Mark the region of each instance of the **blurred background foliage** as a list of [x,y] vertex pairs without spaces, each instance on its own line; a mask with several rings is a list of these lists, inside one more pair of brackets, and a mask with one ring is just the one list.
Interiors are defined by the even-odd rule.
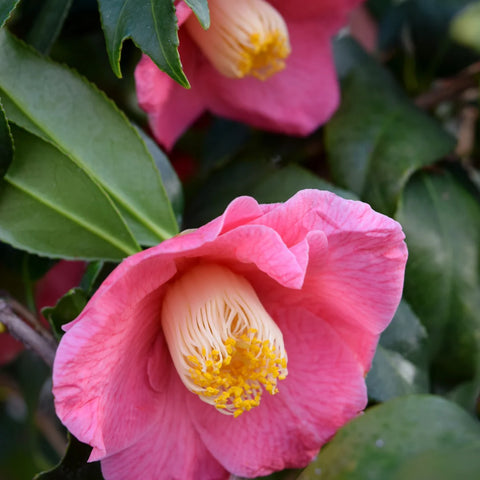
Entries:
[[[181,230],[197,227],[219,214],[238,195],[253,195],[260,202],[283,201],[302,188],[329,189],[344,197],[363,200],[403,224],[409,249],[404,298],[392,323],[383,335],[367,381],[371,409],[345,427],[304,472],[281,472],[270,478],[329,479],[477,479],[480,475],[480,269],[480,142],[479,138],[480,2],[464,0],[371,0],[334,41],[335,60],[342,87],[342,103],[330,122],[305,139],[262,132],[206,113],[183,136],[168,157],[148,138],[147,120],[136,101],[133,72],[142,52],[129,39],[123,44],[118,78],[112,70],[111,58],[120,53],[106,47],[96,0],[0,1],[0,21],[7,20],[5,28],[55,61],[69,66],[104,92],[142,133],[156,167],[145,165],[145,173],[158,168],[173,210],[165,209],[160,223],[175,232],[175,218]],[[97,464],[85,465],[89,450],[72,439],[63,463],[55,469],[66,449],[66,433],[55,417],[52,402],[50,369],[32,352],[24,350],[0,368],[0,480],[25,480],[44,470],[41,480],[102,478]],[[10,242],[1,222],[14,222],[0,210],[0,287],[3,298],[13,298],[39,316],[36,288],[55,261],[47,256],[71,258],[70,252],[47,255],[15,240]],[[45,314],[60,334],[59,326],[74,318],[119,258],[109,243],[108,253],[99,254],[97,240],[92,240],[90,262],[80,285]],[[0,94],[5,112],[0,112],[0,172],[7,173],[12,150],[11,135],[39,148],[54,148],[22,120],[13,121],[0,71]],[[134,250],[161,240],[161,234],[145,230],[128,239],[119,248]],[[25,173],[10,171],[1,187],[3,194],[14,182],[29,181]],[[100,183],[108,190],[117,180],[107,176]],[[117,235],[118,224],[102,235]],[[118,131],[135,131],[124,123]],[[30,56],[19,47],[22,60]]]

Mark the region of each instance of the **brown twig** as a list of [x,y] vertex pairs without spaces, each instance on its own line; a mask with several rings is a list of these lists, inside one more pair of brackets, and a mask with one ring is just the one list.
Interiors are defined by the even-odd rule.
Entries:
[[469,88],[478,87],[480,72],[480,61],[471,65],[454,77],[440,80],[433,89],[418,96],[415,100],[415,104],[419,107],[423,109],[429,110],[435,107],[442,102],[455,98],[459,94]]
[[8,302],[0,298],[0,321],[7,329],[12,336],[23,343],[26,347],[31,349],[43,359],[47,365],[52,366],[55,355],[55,346],[40,333],[38,331],[28,324],[14,312]]
[[40,334],[56,349],[57,344],[52,334],[43,326],[35,315],[23,305],[14,299],[10,297],[4,299],[9,306],[13,312],[26,321]]

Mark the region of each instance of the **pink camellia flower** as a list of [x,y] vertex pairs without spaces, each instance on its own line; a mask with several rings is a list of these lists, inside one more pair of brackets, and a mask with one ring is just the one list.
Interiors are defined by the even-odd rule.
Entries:
[[61,420],[76,437],[94,447],[89,460],[100,460],[106,480],[156,479],[209,480],[226,479],[229,472],[250,478],[290,467],[304,467],[343,424],[358,414],[366,405],[365,375],[370,366],[380,333],[391,320],[401,296],[407,252],[400,224],[360,202],[345,200],[329,192],[303,190],[283,204],[259,204],[249,196],[235,199],[221,216],[197,230],[187,232],[126,259],[109,275],[78,318],[68,325],[55,359],[53,376],[56,410]]
[[[35,286],[35,302],[38,315],[40,316],[41,309],[48,306],[54,306],[59,299],[69,290],[79,284],[85,270],[85,263],[78,261],[70,261],[62,260],[57,263],[39,280]],[[16,340],[7,333],[0,333],[0,365],[12,361],[24,347],[22,343]],[[45,325],[48,325],[47,321],[41,317]]]
[[179,50],[184,70],[191,84],[191,90],[186,90],[157,68],[147,56],[142,57],[135,73],[139,104],[149,115],[150,125],[157,140],[168,149],[192,122],[203,112],[208,110],[216,114],[267,130],[302,136],[307,135],[330,118],[339,103],[339,92],[330,44],[331,38],[348,19],[348,13],[363,0],[307,0],[297,4],[288,0],[208,0],[212,25],[207,31],[203,30],[198,21],[183,1],[176,3],[180,45]]

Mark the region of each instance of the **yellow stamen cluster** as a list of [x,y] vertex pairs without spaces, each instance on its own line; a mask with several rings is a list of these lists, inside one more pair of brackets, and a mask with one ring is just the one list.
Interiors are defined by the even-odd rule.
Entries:
[[237,339],[230,337],[226,339],[225,344],[227,354],[223,359],[218,350],[213,350],[207,355],[205,350],[202,351],[202,363],[195,355],[187,358],[192,367],[189,372],[194,383],[201,387],[196,393],[212,399],[216,408],[231,413],[236,417],[248,410],[259,405],[263,391],[262,387],[272,395],[278,393],[277,380],[282,380],[286,378],[286,359],[279,357],[275,354],[275,347],[270,348],[268,340],[261,341],[254,335],[258,332],[251,328],[248,334],[243,334]]
[[162,312],[162,324],[172,358],[181,379],[188,389],[199,396],[202,400],[216,407],[220,412],[237,416],[259,405],[264,390],[273,395],[278,392],[277,381],[287,377],[287,360],[281,332],[263,307],[250,284],[242,277],[219,265],[199,265],[189,270],[169,287],[165,295]]
[[217,70],[222,74],[231,78],[242,78],[249,75],[264,80],[285,68],[285,61],[291,51],[287,26],[279,12],[273,8],[271,4],[263,0],[210,0],[209,4],[211,20],[211,26],[207,31],[203,30],[198,21],[192,14],[184,25],[199,47]]

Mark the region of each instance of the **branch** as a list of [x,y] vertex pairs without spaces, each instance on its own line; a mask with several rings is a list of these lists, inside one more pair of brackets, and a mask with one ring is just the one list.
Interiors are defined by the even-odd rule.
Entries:
[[55,347],[42,334],[38,332],[26,323],[18,316],[13,312],[11,307],[5,300],[0,298],[0,323],[4,325],[12,336],[23,343],[26,347],[31,349],[41,357],[47,365],[52,366],[55,355]]
[[30,324],[55,350],[58,345],[50,332],[44,327],[33,313],[20,303],[11,297],[8,297],[4,299],[8,306],[9,306],[13,313],[17,315]]
[[436,86],[431,90],[419,95],[415,100],[415,104],[420,108],[429,110],[435,107],[439,104],[443,102],[454,98],[468,88],[478,87],[480,71],[480,62],[468,66],[468,68],[458,74],[457,76],[446,79],[440,80]]

